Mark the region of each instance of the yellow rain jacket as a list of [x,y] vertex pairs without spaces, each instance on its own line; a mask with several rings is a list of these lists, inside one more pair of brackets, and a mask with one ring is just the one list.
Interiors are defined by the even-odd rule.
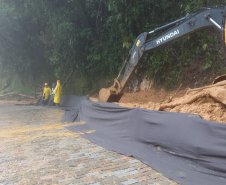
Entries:
[[51,94],[51,90],[50,87],[44,87],[43,96],[45,93],[45,98],[43,99],[47,100]]
[[60,82],[57,82],[57,83],[54,93],[55,94],[54,97],[54,103],[60,103],[60,99],[62,94],[63,94],[62,85],[61,87]]

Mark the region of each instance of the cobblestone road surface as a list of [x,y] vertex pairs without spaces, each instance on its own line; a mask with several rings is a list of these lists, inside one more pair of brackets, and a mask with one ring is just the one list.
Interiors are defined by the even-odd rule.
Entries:
[[0,170],[0,184],[26,184],[30,185],[43,184],[76,184],[83,185],[122,184],[126,185],[133,184],[171,185],[176,184],[151,168],[137,160],[131,157],[127,157],[105,149],[81,137],[79,133],[73,133],[67,130],[62,126],[60,121],[64,111],[32,106],[19,106],[2,104],[0,107]]

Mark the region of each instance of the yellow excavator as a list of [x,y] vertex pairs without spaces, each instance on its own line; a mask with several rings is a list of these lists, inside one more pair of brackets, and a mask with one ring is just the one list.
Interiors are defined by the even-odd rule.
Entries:
[[[144,54],[145,53],[174,40],[202,29],[207,27],[214,26],[219,30],[222,36],[222,40],[224,41],[224,46],[225,48],[226,29],[225,25],[226,13],[226,6],[218,6],[214,7],[203,7],[194,13],[188,14],[184,17],[180,19],[155,29],[152,31],[143,33],[138,36],[124,63],[122,68],[119,73],[118,77],[114,81],[114,85],[108,88],[102,88],[99,93],[99,97],[100,101],[105,102],[118,102],[121,98],[123,94],[124,90],[130,79],[136,69]],[[158,31],[166,28],[170,28],[169,29],[152,40],[147,40],[147,36]],[[121,78],[121,75],[124,70],[124,74]]]

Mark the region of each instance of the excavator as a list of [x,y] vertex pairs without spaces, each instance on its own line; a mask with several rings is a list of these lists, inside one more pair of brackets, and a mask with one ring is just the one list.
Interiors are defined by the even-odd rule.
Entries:
[[[132,76],[140,62],[145,53],[163,45],[182,37],[202,29],[213,26],[217,28],[220,31],[225,48],[226,44],[225,40],[226,36],[226,26],[225,22],[226,18],[226,6],[218,6],[214,7],[203,7],[199,9],[195,12],[187,15],[175,21],[165,25],[157,28],[152,31],[143,33],[138,36],[132,48],[129,52],[129,54],[124,63],[119,73],[118,77],[114,81],[114,85],[108,88],[102,88],[99,92],[99,97],[100,101],[105,102],[119,102],[124,92],[125,88]],[[159,35],[155,39],[149,40],[147,39],[148,35],[155,33],[161,30],[167,30]],[[124,74],[122,74],[124,70]]]

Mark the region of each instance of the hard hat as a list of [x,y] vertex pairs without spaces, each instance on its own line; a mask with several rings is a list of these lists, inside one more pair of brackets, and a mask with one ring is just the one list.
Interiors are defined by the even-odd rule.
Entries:
[[57,80],[57,82],[60,82],[60,80]]
[[45,83],[45,87],[46,86],[49,84]]
[[54,86],[57,84],[55,83],[51,84]]

